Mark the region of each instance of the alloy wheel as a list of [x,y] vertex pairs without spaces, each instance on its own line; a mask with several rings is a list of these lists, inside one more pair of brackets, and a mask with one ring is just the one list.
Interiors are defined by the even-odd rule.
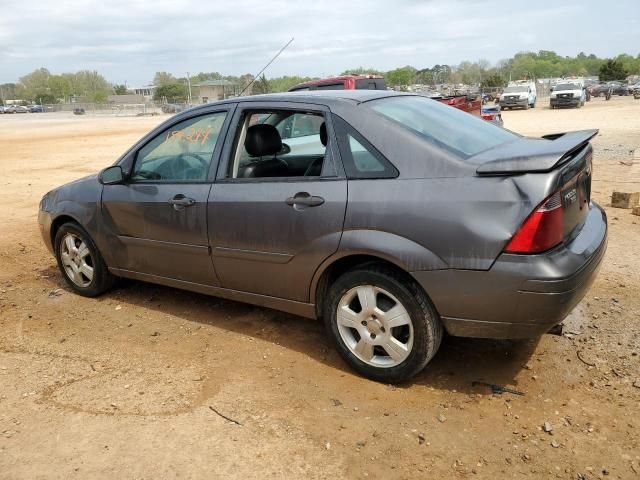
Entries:
[[338,305],[336,319],[339,333],[344,343],[353,355],[363,362],[376,367],[387,368],[396,366],[405,361],[411,352],[414,338],[413,327],[408,311],[397,298],[387,291],[379,287],[371,285],[361,285],[348,290],[342,297]]
[[85,288],[89,286],[93,280],[94,274],[94,262],[89,249],[85,242],[78,236],[72,233],[67,233],[63,238],[60,247],[60,254],[61,260],[65,273],[72,282],[79,287]]

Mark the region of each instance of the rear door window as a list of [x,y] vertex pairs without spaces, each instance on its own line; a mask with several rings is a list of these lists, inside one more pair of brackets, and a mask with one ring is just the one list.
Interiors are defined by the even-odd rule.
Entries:
[[340,82],[341,83],[322,84],[315,86],[314,89],[319,90],[342,90],[346,89],[344,83]]
[[356,89],[384,90],[387,89],[383,78],[373,78],[371,79],[360,79],[356,80]]
[[358,132],[345,121],[341,118],[337,116],[333,116],[340,152],[347,177],[351,179],[394,178],[398,176],[398,170]]

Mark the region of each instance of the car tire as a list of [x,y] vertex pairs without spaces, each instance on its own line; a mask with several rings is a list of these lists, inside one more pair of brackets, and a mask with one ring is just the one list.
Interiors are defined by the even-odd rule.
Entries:
[[[443,335],[443,326],[436,311],[428,297],[419,285],[395,271],[384,266],[373,265],[350,271],[342,275],[330,286],[324,312],[325,327],[337,350],[342,357],[353,369],[372,380],[388,383],[405,381],[420,372],[434,356],[440,345]],[[369,303],[370,308],[363,308],[360,298]]]
[[530,108],[530,104],[528,102],[524,107],[525,110],[528,110]]
[[88,297],[95,297],[109,290],[115,282],[115,276],[110,273],[98,249],[88,233],[76,223],[69,222],[64,224],[57,230],[54,241],[55,254],[59,268],[67,284],[72,290],[80,295]]

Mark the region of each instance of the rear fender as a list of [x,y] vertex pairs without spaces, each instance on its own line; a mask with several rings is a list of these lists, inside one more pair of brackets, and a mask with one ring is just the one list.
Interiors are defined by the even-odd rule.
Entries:
[[324,261],[316,271],[312,280],[310,291],[310,302],[315,301],[318,284],[322,276],[329,267],[337,261],[350,256],[364,255],[386,261],[395,265],[405,272],[446,269],[447,265],[442,259],[430,250],[411,240],[392,233],[374,230],[344,230],[338,251]]

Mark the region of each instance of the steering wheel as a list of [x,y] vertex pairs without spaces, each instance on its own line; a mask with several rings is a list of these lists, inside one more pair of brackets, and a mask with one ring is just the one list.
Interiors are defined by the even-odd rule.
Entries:
[[201,173],[200,168],[192,166],[190,162],[185,159],[190,158],[197,160],[200,163],[201,171],[206,174],[209,165],[207,160],[197,154],[185,152],[180,154],[172,161],[168,162],[170,165],[171,175],[170,173],[171,178],[179,178],[181,179],[194,178],[186,172],[193,172],[194,170],[198,170],[197,174]]
[[185,158],[193,158],[200,162],[203,168],[207,168],[209,163],[208,160],[197,154],[193,153],[185,152],[186,153],[181,153],[178,157],[178,159],[184,162],[186,162]]

